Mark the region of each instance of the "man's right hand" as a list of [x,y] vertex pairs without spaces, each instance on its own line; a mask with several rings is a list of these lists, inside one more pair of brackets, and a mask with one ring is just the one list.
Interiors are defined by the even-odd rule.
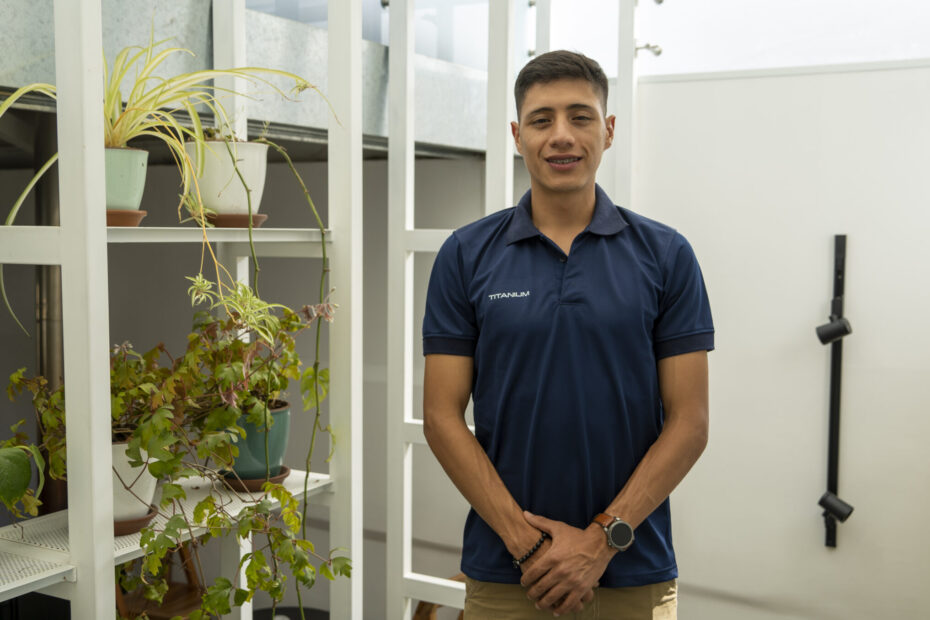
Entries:
[[[525,575],[535,564],[539,562],[550,549],[552,545],[552,538],[547,538],[536,552],[525,562],[521,566],[521,570]],[[594,593],[593,588],[587,591],[581,598],[578,604],[573,609],[567,610],[572,613],[577,613],[582,611],[584,605],[590,602],[594,597]]]

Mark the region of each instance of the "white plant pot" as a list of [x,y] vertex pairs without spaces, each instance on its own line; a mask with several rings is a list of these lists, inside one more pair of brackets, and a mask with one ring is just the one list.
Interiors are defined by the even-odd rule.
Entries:
[[[228,214],[246,215],[250,212],[245,188],[235,169],[226,144],[222,141],[206,141],[204,147],[204,157],[202,173],[198,180],[201,197],[205,207],[221,215]],[[247,142],[230,142],[229,146],[235,156],[238,168],[251,192],[251,209],[253,214],[258,213],[264,187],[267,163],[267,144]],[[186,142],[185,149],[197,169],[196,148],[194,142]]]
[[[148,513],[155,493],[157,482],[156,478],[150,474],[146,468],[135,468],[130,466],[129,458],[126,454],[127,443],[112,443],[113,479],[113,499],[114,521],[141,518]],[[124,488],[124,484],[131,487],[131,491]]]

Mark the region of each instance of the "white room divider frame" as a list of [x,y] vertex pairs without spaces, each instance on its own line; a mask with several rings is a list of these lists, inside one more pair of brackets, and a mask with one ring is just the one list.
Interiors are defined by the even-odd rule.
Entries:
[[[332,380],[330,414],[334,433],[339,442],[330,464],[333,496],[323,500],[330,505],[330,546],[348,549],[355,569],[350,580],[338,579],[331,586],[330,611],[333,618],[360,620],[363,612],[362,529],[362,381],[362,221],[361,0],[335,0],[328,4],[328,98],[337,116],[330,116],[328,140],[328,210],[331,233],[339,236],[340,242],[332,246],[333,288],[339,305],[338,316],[331,329],[330,363]],[[245,0],[213,0],[214,65],[219,68],[247,65]],[[249,262],[246,246],[223,243],[221,248],[224,264],[233,265],[238,281],[249,282]],[[244,97],[232,95],[227,105],[231,124],[237,135],[246,136],[248,126]],[[224,78],[223,86],[237,92],[244,91],[241,78]],[[242,554],[245,549],[225,545],[224,554]],[[285,250],[276,252],[277,257],[293,255]]]
[[618,76],[612,100],[617,102],[614,140],[611,148],[614,152],[614,191],[612,197],[615,203],[632,209],[633,179],[632,169],[635,119],[636,84],[635,63],[637,43],[635,39],[635,9],[637,0],[619,0],[618,37]]
[[[460,608],[464,607],[464,587],[461,583],[412,571],[412,446],[425,443],[421,421],[413,418],[413,364],[414,338],[419,336],[413,333],[414,299],[413,265],[415,252],[436,252],[452,231],[416,229],[414,221],[414,0],[391,0],[390,48],[388,187],[388,279],[387,344],[388,365],[387,478],[386,619],[410,620],[414,599]],[[508,127],[513,116],[512,63],[514,0],[489,2],[489,50],[486,169],[485,174],[485,214],[512,206],[514,148]],[[629,205],[632,142],[634,61],[633,16],[636,0],[621,0],[619,51],[621,75],[629,81],[619,87],[616,100],[619,104],[615,145],[623,151],[613,171],[620,187],[627,188],[614,200]],[[548,51],[551,13],[549,0],[541,0],[537,7],[537,54]]]
[[[113,539],[109,418],[98,413],[109,410],[109,332],[107,243],[201,243],[201,232],[195,228],[106,228],[103,210],[105,182],[100,99],[103,88],[101,0],[55,0],[54,7],[61,226],[0,226],[0,263],[62,266],[65,372],[68,388],[68,494],[71,499],[68,511],[23,522],[12,535],[0,528],[0,601],[36,590],[71,600],[71,617],[82,620],[112,617],[115,611],[114,563],[140,556],[138,535]],[[333,286],[338,292],[339,314],[331,332],[330,363],[333,377],[330,392],[330,419],[339,442],[327,474],[313,474],[309,494],[330,507],[330,544],[347,549],[355,568],[352,579],[338,579],[331,588],[331,618],[358,620],[362,619],[362,474],[361,457],[362,369],[361,38],[361,0],[336,0],[329,7],[329,98],[341,124],[333,122],[329,135],[329,240],[332,244]],[[214,0],[215,48],[217,65],[245,64],[245,0]],[[322,249],[320,232],[310,229],[262,229],[253,231],[259,256],[318,258]],[[248,281],[248,231],[216,228],[210,235],[240,280]],[[242,136],[246,126],[244,108],[233,101],[234,125]],[[303,472],[295,471],[286,485],[296,496],[302,492]],[[225,545],[221,553],[241,556],[250,546]],[[250,604],[234,613],[242,620],[253,617]]]
[[333,273],[332,284],[339,303],[338,316],[331,327],[330,350],[331,382],[330,419],[338,444],[329,468],[334,482],[334,500],[330,512],[330,546],[348,549],[354,564],[351,580],[340,579],[332,584],[330,600],[331,618],[361,620],[363,612],[363,499],[362,437],[363,421],[363,309],[362,98],[362,0],[328,0],[328,97],[339,120],[330,116],[328,136],[328,216],[334,239],[332,257]]
[[[422,600],[459,608],[464,607],[464,585],[450,580],[413,572],[411,559],[412,533],[412,446],[425,443],[422,422],[413,418],[413,367],[414,335],[413,274],[415,252],[436,252],[452,231],[415,229],[414,217],[414,0],[391,0],[390,9],[388,201],[388,289],[387,345],[388,363],[387,477],[386,618],[410,620],[413,600]],[[513,186],[513,145],[508,126],[513,105],[511,97],[513,0],[489,2],[489,27],[488,125],[485,185],[485,213],[512,206]]]

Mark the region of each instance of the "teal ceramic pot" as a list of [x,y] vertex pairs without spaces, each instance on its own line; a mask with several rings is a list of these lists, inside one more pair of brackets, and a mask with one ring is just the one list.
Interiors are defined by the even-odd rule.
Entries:
[[139,210],[144,189],[147,167],[148,152],[140,149],[126,148],[105,148],[106,206],[107,210]]
[[[266,474],[265,461],[265,427],[257,427],[240,418],[239,424],[246,432],[246,438],[240,438],[238,443],[239,455],[232,466],[234,471],[242,480],[259,479],[264,479]],[[270,429],[268,440],[270,475],[274,476],[279,473],[283,464],[289,432],[290,416],[289,403],[278,402],[279,407],[272,409],[272,417],[274,421]]]

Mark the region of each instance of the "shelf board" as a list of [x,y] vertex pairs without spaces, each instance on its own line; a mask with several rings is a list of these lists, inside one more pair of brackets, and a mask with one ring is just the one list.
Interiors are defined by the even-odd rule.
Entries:
[[[107,238],[109,243],[202,243],[204,239],[203,232],[200,228],[192,226],[186,227],[141,227],[107,227]],[[257,243],[294,243],[319,244],[321,237],[319,230],[313,229],[270,228],[253,228],[253,240]],[[212,242],[249,243],[249,230],[244,228],[208,228],[206,237]],[[327,243],[331,242],[331,234],[327,230]]]
[[[43,588],[65,580],[73,580],[74,568],[68,564],[70,557],[68,514],[65,510],[0,528],[0,601]],[[114,538],[114,563],[121,563],[143,556],[143,551],[140,546],[141,533]],[[197,503],[206,496],[208,480],[194,477],[182,483],[188,497],[181,502],[184,512],[189,515]],[[253,501],[254,494],[233,492],[225,489],[221,494],[225,509],[234,516]],[[328,474],[310,473],[307,498],[331,492],[332,482]],[[293,470],[283,484],[294,497],[302,496],[305,472]],[[164,525],[167,518],[159,513],[154,522],[156,528]],[[193,535],[198,536],[206,532],[205,527],[193,527]],[[277,508],[279,503],[273,502],[272,507]]]
[[[54,265],[61,264],[62,256],[61,248],[67,236],[63,228],[55,226],[0,226],[0,264]],[[321,256],[321,235],[318,229],[261,228],[253,230],[253,238],[258,256],[273,257],[315,258]],[[203,231],[194,227],[107,227],[108,244],[155,244],[174,243],[199,244],[204,240]],[[227,244],[233,255],[246,256],[250,255],[248,229],[230,228],[212,228],[207,230],[207,238],[210,242]],[[331,231],[326,230],[327,246],[332,242]]]
[[74,581],[75,573],[74,567],[66,563],[40,559],[29,555],[12,552],[2,549],[7,546],[0,543],[0,570],[0,602],[5,601],[65,581]]
[[60,227],[40,226],[0,226],[0,264],[56,265],[61,263],[61,244],[62,236]]
[[[256,254],[265,257],[317,258],[322,255],[321,235],[318,229],[257,228],[252,231]],[[108,242],[112,244],[184,243],[201,244],[204,240],[204,233],[199,227],[108,227],[107,234]],[[249,245],[249,230],[240,228],[209,228],[206,234],[208,241],[215,243],[223,243],[233,256],[249,256],[251,252]],[[326,230],[327,245],[331,243],[331,232]]]

